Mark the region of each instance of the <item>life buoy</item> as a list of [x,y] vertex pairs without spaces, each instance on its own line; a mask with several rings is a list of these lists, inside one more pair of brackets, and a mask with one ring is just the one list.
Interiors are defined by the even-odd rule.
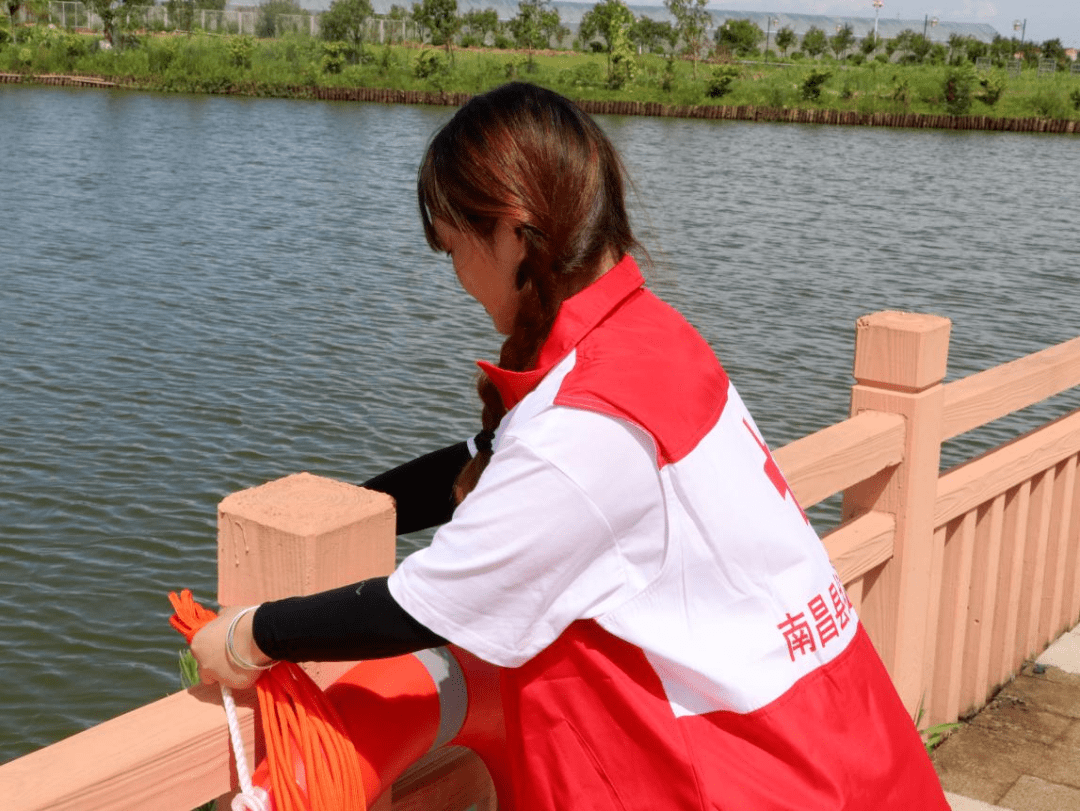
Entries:
[[[329,686],[324,695],[340,717],[359,756],[364,792],[369,806],[382,796],[409,766],[428,753],[445,746],[461,745],[474,751],[487,767],[502,809],[506,809],[511,795],[505,745],[505,734],[497,668],[459,648],[451,646],[385,659],[360,662]],[[269,770],[265,760],[253,774],[253,783],[267,790],[273,806],[273,794],[269,787]],[[295,740],[292,744],[297,784],[305,791],[306,781]]]

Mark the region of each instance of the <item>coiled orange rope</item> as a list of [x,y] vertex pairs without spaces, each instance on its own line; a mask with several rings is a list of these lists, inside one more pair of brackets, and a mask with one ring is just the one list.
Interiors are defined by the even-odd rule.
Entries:
[[[274,801],[275,811],[363,811],[367,808],[358,756],[340,718],[323,693],[299,666],[288,662],[279,662],[262,674],[256,683],[256,688]],[[218,615],[196,603],[189,589],[169,594],[175,612],[169,621],[173,628],[183,635],[189,644],[197,632]],[[302,763],[306,793],[298,784],[293,755],[298,756]]]

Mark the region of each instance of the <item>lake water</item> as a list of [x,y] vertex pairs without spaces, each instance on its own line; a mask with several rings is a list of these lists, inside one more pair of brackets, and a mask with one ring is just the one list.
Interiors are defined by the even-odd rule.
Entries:
[[[215,506],[228,493],[300,470],[355,481],[476,430],[473,359],[495,355],[498,343],[479,306],[458,289],[448,260],[427,250],[415,210],[415,170],[426,141],[450,109],[0,86],[0,629],[0,763],[180,688],[176,659],[182,640],[167,626],[167,591],[187,586],[211,603],[215,587]],[[846,417],[855,319],[880,308],[935,312],[953,319],[950,380],[1080,335],[1076,176],[1080,143],[1075,137],[887,130],[632,118],[600,118],[626,159],[636,185],[635,220],[654,261],[651,283],[709,338],[774,447]],[[947,462],[1079,405],[1075,391],[946,447]],[[405,538],[403,551],[427,541]],[[827,527],[828,506],[814,520]]]

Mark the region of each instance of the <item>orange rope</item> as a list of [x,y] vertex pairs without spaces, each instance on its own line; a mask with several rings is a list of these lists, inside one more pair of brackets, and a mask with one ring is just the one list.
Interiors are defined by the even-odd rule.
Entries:
[[[300,667],[290,662],[279,662],[261,675],[255,684],[267,754],[275,811],[364,811],[367,807],[357,753],[340,718],[323,693]],[[175,612],[168,622],[190,643],[197,632],[218,615],[194,601],[191,591],[185,589],[180,594],[170,593],[169,598]],[[294,746],[303,763],[307,795],[297,784],[292,754]]]

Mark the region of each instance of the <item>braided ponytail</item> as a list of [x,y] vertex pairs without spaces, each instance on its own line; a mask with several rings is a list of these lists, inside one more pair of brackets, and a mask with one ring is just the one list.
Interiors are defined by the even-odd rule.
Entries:
[[[605,269],[604,262],[620,257],[636,246],[624,203],[624,170],[614,147],[596,124],[569,100],[549,90],[523,83],[512,83],[472,99],[432,138],[418,173],[418,200],[427,239],[433,250],[442,250],[435,228],[436,219],[491,243],[498,218],[508,218],[522,227],[526,251],[516,276],[519,304],[512,328],[500,351],[499,367],[519,372],[532,368],[563,301],[588,286]],[[484,432],[492,437],[507,410],[492,380],[482,373],[477,384]],[[459,502],[475,487],[492,454],[481,447],[455,482],[455,495]]]

